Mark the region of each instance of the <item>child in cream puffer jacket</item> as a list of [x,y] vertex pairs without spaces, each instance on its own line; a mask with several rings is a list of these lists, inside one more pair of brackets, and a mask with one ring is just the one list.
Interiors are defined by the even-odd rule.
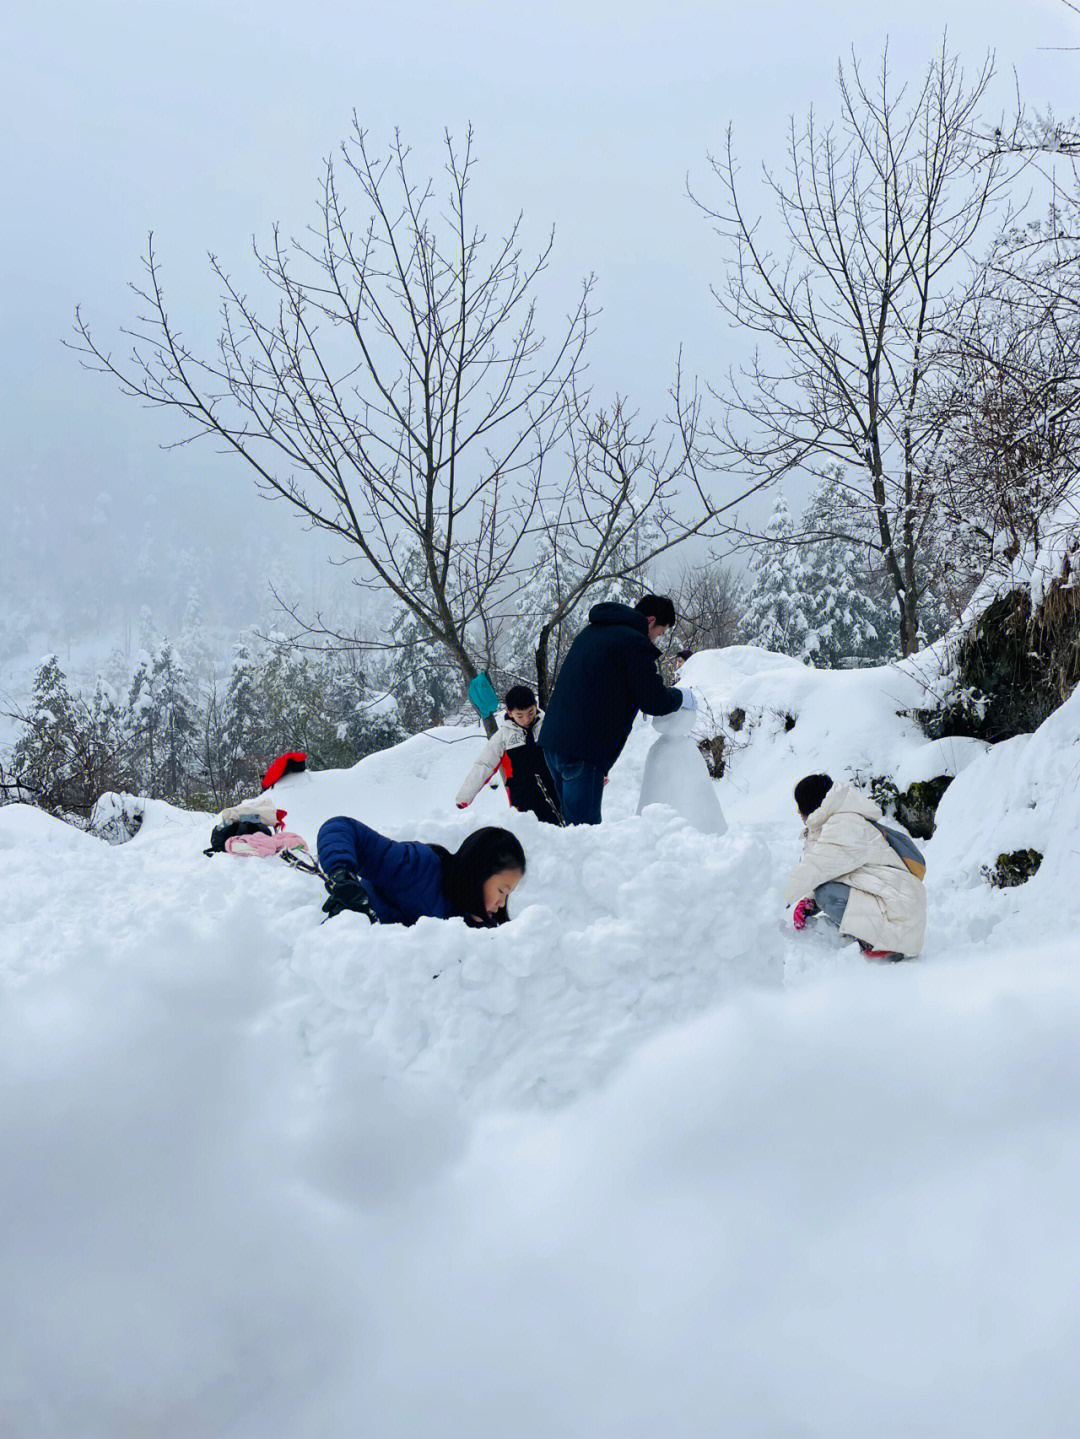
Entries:
[[881,809],[852,786],[834,784],[828,775],[812,775],[795,786],[795,800],[805,824],[803,857],[786,882],[783,897],[788,906],[796,902],[795,925],[801,929],[807,916],[819,910],[845,934],[856,938],[871,957],[898,959],[915,956],[922,950],[926,923],[926,900],[924,886],[876,827],[885,821]]

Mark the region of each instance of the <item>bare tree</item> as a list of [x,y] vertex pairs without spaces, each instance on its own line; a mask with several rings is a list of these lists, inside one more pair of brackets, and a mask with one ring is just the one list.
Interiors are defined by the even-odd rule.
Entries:
[[[551,236],[533,260],[523,258],[519,218],[502,237],[491,241],[467,216],[468,189],[474,164],[471,130],[461,150],[446,134],[446,196],[441,207],[432,180],[419,185],[411,176],[408,149],[397,134],[385,157],[376,157],[356,120],[352,134],[325,166],[317,223],[302,240],[287,242],[276,228],[268,248],[253,247],[257,268],[269,291],[269,304],[260,310],[212,255],[210,265],[222,288],[222,325],[215,356],[197,357],[167,308],[152,236],[145,260],[146,282],[133,288],[144,306],[127,359],[114,361],[77,312],[77,348],[132,396],[174,412],[191,427],[179,445],[206,435],[245,462],[259,489],[290,504],[311,526],[345,543],[363,564],[364,582],[386,587],[451,655],[466,682],[478,673],[472,633],[513,572],[518,549],[538,510],[545,460],[565,424],[565,399],[587,338],[589,280],[549,346],[539,331],[534,289],[551,251]],[[355,229],[344,190],[357,192],[367,213]],[[408,560],[418,551],[422,558],[418,582]]]
[[694,650],[721,648],[735,643],[742,615],[741,599],[743,588],[731,570],[720,561],[712,560],[703,564],[682,566],[671,592],[678,616],[677,639],[680,646]]
[[935,401],[943,434],[936,458],[937,490],[952,532],[977,550],[983,571],[998,558],[1010,561],[1025,547],[1041,548],[1044,527],[1076,484],[1080,461],[1080,296],[1077,273],[1080,257],[1075,245],[1065,268],[1062,239],[1048,237],[1042,225],[1005,235],[990,254],[982,292],[951,341],[953,368],[937,387]]
[[669,393],[671,408],[663,424],[643,426],[618,397],[609,408],[593,408],[575,392],[571,398],[572,417],[568,425],[569,471],[565,484],[553,495],[545,494],[538,507],[537,529],[542,537],[541,551],[546,567],[543,612],[538,615],[534,655],[539,699],[544,704],[553,684],[569,618],[592,594],[641,582],[655,561],[693,537],[716,534],[725,514],[756,485],[718,502],[709,488],[716,460],[703,440],[700,398],[696,390],[685,393],[680,365]]
[[802,127],[791,121],[785,176],[763,170],[780,224],[783,253],[774,255],[757,221],[747,212],[729,130],[726,154],[709,160],[724,195],[718,208],[694,198],[733,248],[725,285],[713,292],[727,315],[766,341],[749,365],[730,374],[721,394],[728,410],[720,436],[730,465],[745,476],[770,480],[798,470],[823,478],[838,462],[855,504],[872,523],[873,542],[898,601],[901,647],[905,655],[917,648],[919,628],[919,553],[929,534],[934,450],[940,439],[939,416],[923,404],[928,383],[943,360],[940,339],[954,328],[964,303],[961,282],[974,245],[1008,183],[1003,153],[987,153],[974,120],[993,73],[988,60],[971,83],[943,49],[912,94],[894,85],[885,56],[872,86],[855,59],[838,69],[840,121],[823,129],[812,112]]

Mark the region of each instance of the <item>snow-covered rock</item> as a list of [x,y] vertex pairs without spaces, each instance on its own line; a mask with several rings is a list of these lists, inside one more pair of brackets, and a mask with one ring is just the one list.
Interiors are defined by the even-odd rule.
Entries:
[[127,843],[137,834],[144,820],[146,809],[146,799],[124,793],[106,792],[100,796],[94,806],[90,819],[90,831],[111,844]]
[[915,783],[928,781],[943,776],[955,777],[976,759],[991,748],[986,741],[968,737],[954,736],[928,742],[921,746],[914,747],[901,758],[892,777],[899,790],[905,790]]

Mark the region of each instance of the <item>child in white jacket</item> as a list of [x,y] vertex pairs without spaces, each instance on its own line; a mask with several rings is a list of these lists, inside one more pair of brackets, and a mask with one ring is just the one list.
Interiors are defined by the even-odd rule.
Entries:
[[807,916],[819,911],[842,931],[858,940],[868,957],[897,960],[918,955],[923,945],[926,920],[926,899],[923,885],[877,828],[885,819],[879,807],[853,787],[834,784],[829,775],[809,775],[795,786],[795,801],[805,825],[803,858],[785,884],[784,899],[789,906],[798,899],[793,917],[796,928],[804,928]]
[[526,685],[514,685],[508,691],[505,698],[506,711],[496,731],[471,767],[457,796],[457,808],[466,808],[496,771],[502,771],[510,804],[516,809],[533,812],[542,822],[557,824],[562,823],[555,799],[555,791],[542,749],[537,742],[543,720],[534,692]]

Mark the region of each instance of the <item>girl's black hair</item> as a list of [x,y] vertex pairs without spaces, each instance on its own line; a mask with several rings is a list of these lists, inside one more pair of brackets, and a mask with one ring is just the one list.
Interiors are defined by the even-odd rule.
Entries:
[[807,817],[818,808],[833,785],[831,777],[826,774],[816,774],[805,777],[797,783],[794,789],[795,802],[801,815]]
[[483,885],[491,876],[505,870],[515,870],[524,875],[526,868],[525,853],[517,837],[502,827],[486,826],[474,831],[465,838],[455,853],[451,853],[441,846],[432,846],[440,856],[442,864],[442,888],[453,915],[465,916],[467,921],[489,927],[508,922],[509,914],[506,905],[492,917],[487,916],[483,898]]

